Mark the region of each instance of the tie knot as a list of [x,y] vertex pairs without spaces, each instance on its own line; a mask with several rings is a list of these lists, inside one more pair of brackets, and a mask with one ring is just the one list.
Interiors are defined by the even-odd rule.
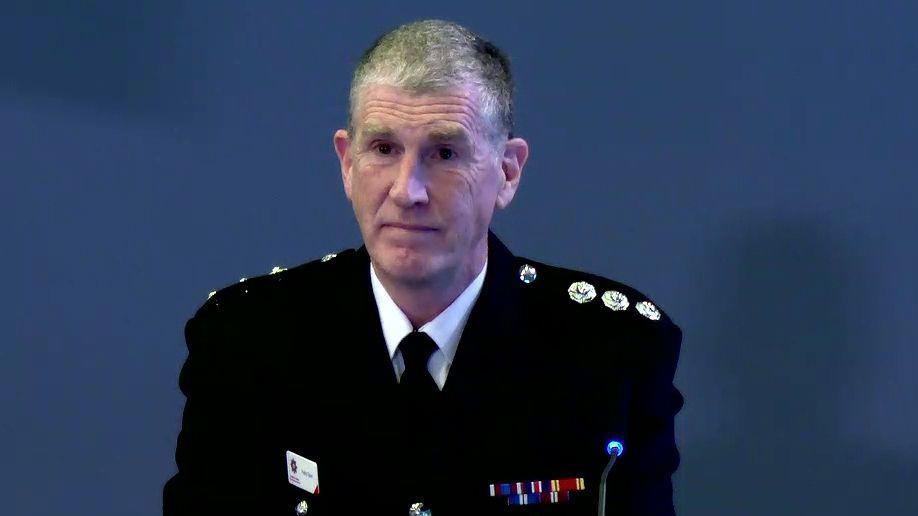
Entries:
[[437,345],[430,336],[425,333],[416,331],[413,331],[405,336],[399,345],[405,364],[406,371],[419,372],[426,371],[427,363],[432,353],[437,350]]

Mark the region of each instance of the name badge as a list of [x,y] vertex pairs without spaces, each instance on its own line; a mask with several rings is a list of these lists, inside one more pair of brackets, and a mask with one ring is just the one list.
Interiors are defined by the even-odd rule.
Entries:
[[287,450],[286,455],[288,479],[289,483],[312,494],[319,494],[319,485],[317,463]]

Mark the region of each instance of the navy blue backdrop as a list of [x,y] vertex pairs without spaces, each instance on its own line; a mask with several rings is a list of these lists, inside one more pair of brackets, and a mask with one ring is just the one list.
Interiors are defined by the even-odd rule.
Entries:
[[467,24],[510,52],[518,84],[518,131],[533,148],[516,201],[493,226],[516,253],[600,273],[644,289],[683,327],[686,336],[676,383],[688,400],[677,421],[683,464],[676,477],[676,502],[682,515],[914,514],[918,508],[918,318],[916,170],[918,166],[918,8],[913,1],[745,1],[562,3],[463,2],[444,7],[425,2],[269,2],[156,0],[6,3],[0,7],[0,169],[2,173],[0,357],[0,513],[12,515],[157,515],[161,485],[175,471],[172,457],[183,402],[176,381],[185,353],[182,326],[211,289],[361,242],[343,191],[330,137],[344,121],[349,74],[360,52],[383,30],[416,18],[441,17]]

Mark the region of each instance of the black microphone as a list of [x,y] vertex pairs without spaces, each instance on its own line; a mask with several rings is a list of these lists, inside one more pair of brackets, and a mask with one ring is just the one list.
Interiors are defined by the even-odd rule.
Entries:
[[609,473],[617,459],[624,452],[624,447],[622,443],[611,439],[606,446],[606,452],[611,456],[601,476],[599,487],[599,498],[598,516],[605,516],[606,504],[606,490],[607,478]]

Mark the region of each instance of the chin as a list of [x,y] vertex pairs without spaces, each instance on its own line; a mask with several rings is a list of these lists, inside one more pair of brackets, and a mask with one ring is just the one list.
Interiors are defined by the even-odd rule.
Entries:
[[374,266],[377,270],[381,270],[387,275],[398,281],[406,283],[424,283],[434,276],[436,272],[435,260],[431,257],[401,250],[393,250],[385,249],[374,260]]

